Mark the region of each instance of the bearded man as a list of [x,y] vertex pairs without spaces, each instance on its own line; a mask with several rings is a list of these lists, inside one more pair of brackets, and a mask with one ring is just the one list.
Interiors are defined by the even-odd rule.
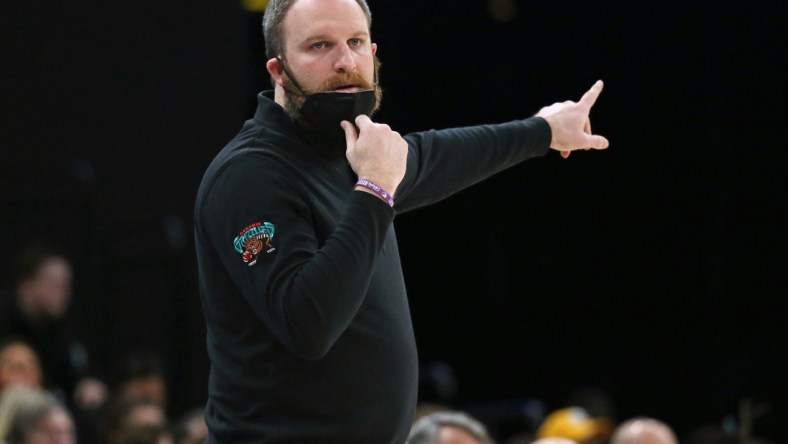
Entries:
[[[544,108],[534,117],[507,123],[401,135],[388,126],[370,119],[381,100],[375,44],[371,39],[371,15],[365,0],[270,0],[262,22],[273,90],[260,93],[257,111],[207,168],[195,203],[195,226],[200,292],[207,325],[207,344],[211,365],[206,416],[211,443],[404,443],[408,437],[417,398],[417,353],[393,223],[394,215],[437,202],[503,169],[556,148],[566,155],[573,149],[607,148],[607,139],[590,134],[589,112],[603,85],[598,81],[578,103],[566,102]],[[250,239],[266,239],[271,248],[243,249]]]

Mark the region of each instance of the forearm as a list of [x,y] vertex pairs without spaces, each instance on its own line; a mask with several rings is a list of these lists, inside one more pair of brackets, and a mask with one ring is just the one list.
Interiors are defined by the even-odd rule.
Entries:
[[494,125],[484,125],[418,133],[406,136],[410,146],[408,168],[396,199],[398,213],[441,200],[500,171],[532,157],[547,154],[551,137],[550,128],[546,121],[539,117],[527,119]]
[[277,264],[263,292],[268,300],[265,307],[267,323],[281,341],[296,354],[311,359],[322,357],[326,353],[352,320],[364,299],[379,254],[394,217],[394,211],[375,196],[361,192],[352,192],[347,208],[330,236],[322,247],[316,251],[296,252],[290,260]]

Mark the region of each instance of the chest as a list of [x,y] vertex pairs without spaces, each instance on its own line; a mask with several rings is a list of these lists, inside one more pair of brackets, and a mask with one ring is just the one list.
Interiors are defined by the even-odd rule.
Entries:
[[326,164],[314,170],[312,175],[305,180],[305,198],[316,236],[321,247],[335,229],[337,224],[344,213],[356,181],[356,176],[346,161],[341,160]]

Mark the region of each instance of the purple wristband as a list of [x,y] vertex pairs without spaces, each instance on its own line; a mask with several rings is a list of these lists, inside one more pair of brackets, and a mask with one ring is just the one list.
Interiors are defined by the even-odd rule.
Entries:
[[392,207],[394,206],[394,202],[392,197],[384,190],[379,186],[367,180],[363,179],[359,179],[356,184],[356,186],[361,186],[366,188],[372,191]]

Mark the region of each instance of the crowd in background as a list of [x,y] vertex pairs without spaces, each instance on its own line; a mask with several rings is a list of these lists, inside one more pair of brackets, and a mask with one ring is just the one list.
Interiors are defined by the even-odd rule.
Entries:
[[[72,285],[72,270],[68,258],[39,247],[23,249],[19,259],[14,290],[0,299],[0,444],[203,444],[208,434],[201,405],[173,418],[168,417],[168,385],[164,358],[151,352],[130,352],[110,379],[102,376],[92,368],[89,351],[73,333],[68,319]],[[427,395],[418,406],[408,444],[679,444],[769,444],[751,435],[747,423],[702,425],[684,436],[678,436],[668,423],[653,417],[617,418],[613,401],[602,391],[580,393],[565,405],[549,410],[535,400],[521,402],[513,408],[522,419],[519,431],[500,427],[500,416],[469,406],[458,406],[451,402],[451,392],[456,386],[449,367],[424,366],[420,390]]]
[[38,245],[24,248],[19,257],[15,283],[12,293],[0,296],[0,443],[5,444],[186,444],[204,443],[207,434],[201,405],[174,418],[168,417],[168,385],[164,358],[152,352],[130,351],[109,377],[93,368],[87,346],[75,335],[69,316],[72,286],[72,271],[69,259]]
[[738,417],[728,416],[718,421],[700,424],[680,433],[666,419],[645,415],[621,416],[615,400],[609,393],[597,387],[579,387],[570,391],[562,404],[551,408],[539,399],[531,398],[513,399],[498,403],[459,403],[452,390],[458,383],[447,363],[437,362],[422,366],[420,392],[424,395],[417,408],[408,444],[778,444],[757,435],[754,424],[761,417],[769,414],[764,406],[748,399],[742,400]]

